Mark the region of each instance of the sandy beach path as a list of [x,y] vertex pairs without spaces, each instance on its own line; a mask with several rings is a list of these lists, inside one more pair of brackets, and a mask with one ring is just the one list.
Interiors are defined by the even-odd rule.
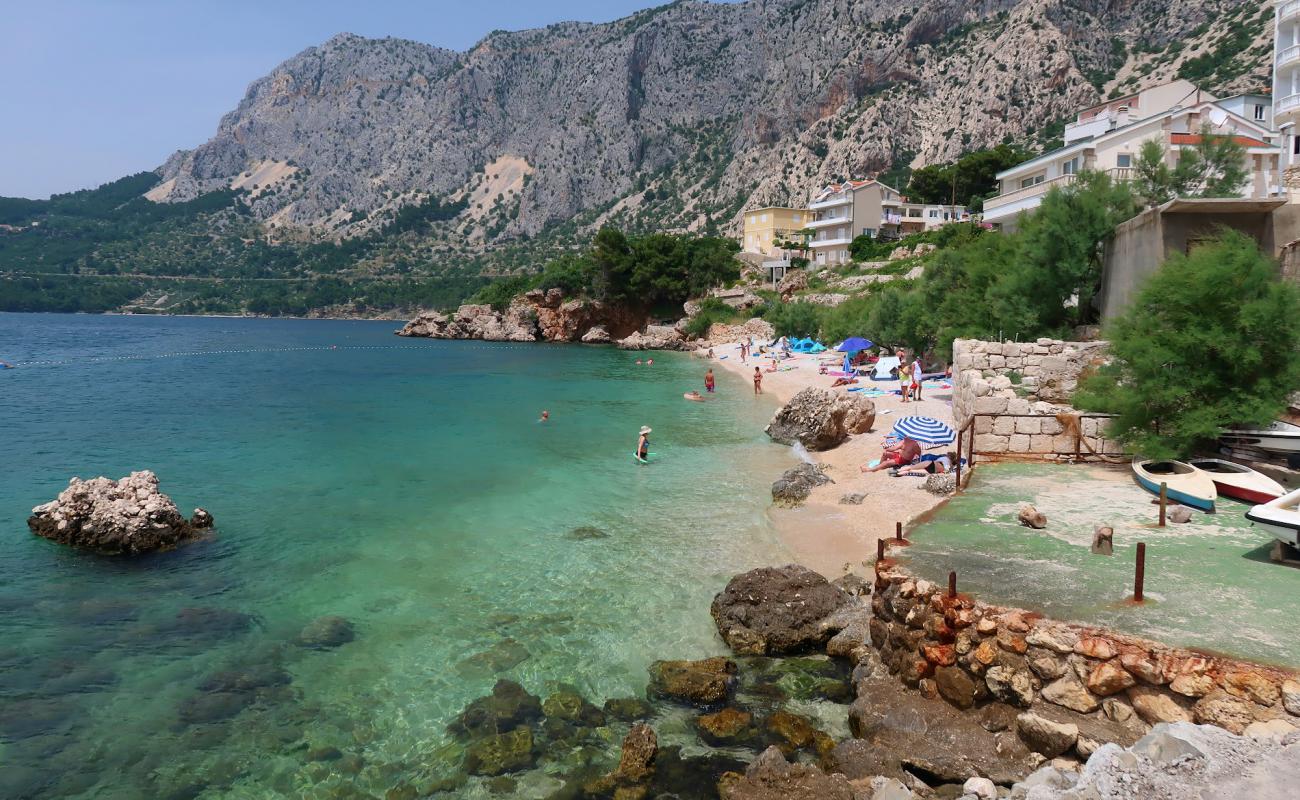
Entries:
[[[900,416],[927,415],[952,425],[951,389],[926,389],[922,401],[903,403],[897,394],[871,398],[876,407],[876,420],[872,432],[852,437],[836,449],[811,454],[836,482],[815,489],[804,506],[794,509],[769,508],[769,516],[799,562],[833,579],[850,569],[860,575],[871,573],[862,565],[875,559],[876,539],[893,537],[897,521],[906,527],[941,503],[943,498],[924,491],[922,478],[893,478],[885,471],[863,474],[859,467],[881,456],[883,439]],[[844,393],[848,387],[830,388],[835,377],[818,374],[820,356],[798,354],[782,364],[794,368],[774,373],[763,372],[763,391],[783,404],[808,385]],[[726,369],[753,378],[754,358],[742,364],[738,344],[713,347],[715,358],[710,362],[715,369]],[[887,390],[898,389],[898,382],[877,383],[862,378],[857,386],[872,386]],[[866,495],[861,505],[841,505],[840,497],[856,493]],[[696,355],[707,360],[707,350],[699,350]],[[769,362],[765,358],[759,362],[764,368]],[[943,448],[926,452],[945,453]]]

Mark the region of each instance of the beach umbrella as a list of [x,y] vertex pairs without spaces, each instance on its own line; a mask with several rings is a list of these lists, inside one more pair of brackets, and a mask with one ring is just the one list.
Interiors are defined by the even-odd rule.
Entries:
[[841,352],[850,353],[870,349],[873,345],[872,341],[859,337],[849,337],[836,349]]
[[931,417],[921,416],[908,416],[898,420],[894,427],[892,432],[894,436],[909,438],[920,443],[931,445],[941,445],[951,443],[955,438],[955,433],[949,426]]

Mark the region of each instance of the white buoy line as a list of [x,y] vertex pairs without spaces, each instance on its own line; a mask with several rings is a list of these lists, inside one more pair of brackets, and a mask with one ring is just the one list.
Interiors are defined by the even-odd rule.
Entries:
[[[222,355],[230,355],[345,350],[363,351],[368,350],[428,350],[424,345],[339,345],[272,348],[229,349],[172,352],[164,354],[109,356],[47,360],[28,360],[11,362],[13,367],[55,366],[78,364],[104,363]],[[529,344],[494,344],[464,344],[459,348],[468,349],[525,349]]]

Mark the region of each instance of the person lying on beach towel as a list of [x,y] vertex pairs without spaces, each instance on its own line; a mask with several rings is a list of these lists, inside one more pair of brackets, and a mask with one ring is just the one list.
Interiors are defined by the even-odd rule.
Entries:
[[861,472],[874,472],[886,469],[893,469],[910,464],[922,455],[920,445],[915,441],[909,438],[905,438],[900,441],[886,447],[878,463],[874,466],[862,465]]
[[897,476],[925,476],[931,474],[941,474],[951,470],[957,458],[955,452],[949,452],[943,455],[926,454],[921,456],[916,463],[901,467],[891,471],[891,475]]
[[855,384],[859,381],[854,377],[839,377],[831,385],[832,388],[842,386]]

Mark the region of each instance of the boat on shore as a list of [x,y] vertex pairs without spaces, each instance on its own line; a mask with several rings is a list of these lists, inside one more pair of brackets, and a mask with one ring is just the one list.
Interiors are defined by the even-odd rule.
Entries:
[[1272,534],[1277,541],[1294,548],[1300,548],[1300,489],[1263,504],[1255,506],[1244,514],[1248,520]]
[[1265,428],[1253,429],[1235,428],[1224,431],[1220,436],[1220,441],[1232,448],[1252,448],[1278,454],[1300,454],[1300,425],[1277,420]]
[[1203,458],[1188,461],[1191,466],[1208,474],[1212,481],[1219,495],[1256,504],[1268,503],[1287,493],[1281,484],[1251,468],[1218,458]]
[[1209,474],[1183,462],[1172,460],[1135,459],[1131,464],[1135,479],[1141,487],[1154,494],[1159,495],[1162,482],[1166,485],[1166,496],[1168,500],[1210,513],[1214,513],[1217,490]]

